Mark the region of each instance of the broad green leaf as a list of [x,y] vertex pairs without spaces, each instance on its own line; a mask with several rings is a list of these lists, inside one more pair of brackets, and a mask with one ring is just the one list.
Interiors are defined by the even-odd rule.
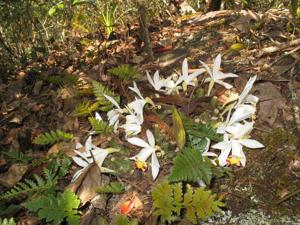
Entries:
[[172,114],[173,123],[173,127],[172,128],[174,137],[178,147],[181,149],[183,149],[184,146],[186,141],[186,136],[182,120],[178,112],[175,107],[173,107]]

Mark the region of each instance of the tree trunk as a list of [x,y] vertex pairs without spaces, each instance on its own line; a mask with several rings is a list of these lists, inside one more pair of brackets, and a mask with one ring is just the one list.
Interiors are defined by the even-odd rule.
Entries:
[[154,59],[151,42],[149,30],[148,28],[147,13],[145,6],[141,3],[140,2],[136,2],[139,14],[139,20],[141,35],[142,39],[144,43],[144,51],[147,53],[148,59],[152,61]]
[[221,2],[223,1],[219,0],[208,0],[208,11],[216,11],[220,10],[221,6]]

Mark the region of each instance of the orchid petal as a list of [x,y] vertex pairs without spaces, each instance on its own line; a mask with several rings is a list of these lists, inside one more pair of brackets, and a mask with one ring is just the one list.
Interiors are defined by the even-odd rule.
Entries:
[[115,100],[115,99],[109,96],[104,94],[104,97],[119,109],[121,109],[119,105]]
[[236,103],[236,107],[243,103],[246,97],[249,93],[252,88],[257,76],[253,76],[255,77],[251,77],[246,84],[244,89],[240,95],[238,102]]
[[231,144],[229,144],[226,149],[222,150],[222,151],[218,158],[219,162],[220,167],[221,166],[225,166],[227,163],[227,159],[230,153],[232,145],[231,147]]
[[222,150],[226,149],[230,144],[230,142],[228,141],[223,141],[218,143],[213,145],[212,148]]
[[242,139],[237,141],[239,142],[239,143],[249,148],[263,148],[264,146],[264,145],[257,141],[252,139]]
[[85,151],[90,151],[92,148],[92,138],[93,137],[89,136],[85,143]]
[[221,54],[218,54],[214,61],[213,68],[213,76],[216,76],[218,73],[220,69],[221,63]]
[[145,162],[155,150],[156,149],[150,148],[143,148],[136,156],[129,158],[132,159],[137,159],[143,162]]
[[129,89],[136,93],[140,98],[140,99],[144,99],[140,91],[137,86],[136,82],[133,82],[133,87],[129,87]]
[[98,121],[102,121],[102,118],[98,112],[95,113],[95,117]]
[[155,153],[156,152],[153,152],[151,157],[151,161],[152,173],[153,180],[155,180],[157,177],[158,176],[160,167],[159,162]]
[[145,148],[151,148],[151,145],[150,145],[142,139],[135,137],[131,137],[133,138],[128,138],[127,141],[133,145]]
[[155,145],[155,139],[151,131],[149,130],[147,130],[146,133],[149,145],[152,147],[156,146]]
[[149,82],[155,89],[156,87],[153,80],[152,79],[148,71],[146,71],[146,75]]
[[80,158],[76,156],[72,157],[72,158],[75,163],[81,167],[85,167],[89,165],[89,162],[86,161],[81,158]]
[[182,66],[182,76],[184,77],[188,77],[188,63],[186,57],[183,61]]
[[215,80],[216,84],[217,82],[218,84],[223,86],[227,89],[231,89],[233,86],[232,85],[220,80]]
[[250,118],[254,114],[256,110],[255,107],[254,107],[250,105],[242,105],[238,107],[232,115],[228,123],[230,125],[243,120]]
[[199,60],[202,65],[205,69],[207,73],[208,73],[210,77],[213,77],[212,71],[211,70],[206,63],[202,62],[203,61]]
[[231,73],[227,73],[219,72],[218,75],[217,79],[218,78],[219,79],[234,78],[238,77],[238,75]]
[[76,149],[78,150],[79,149],[83,147],[83,145],[81,143],[77,142],[75,148]]

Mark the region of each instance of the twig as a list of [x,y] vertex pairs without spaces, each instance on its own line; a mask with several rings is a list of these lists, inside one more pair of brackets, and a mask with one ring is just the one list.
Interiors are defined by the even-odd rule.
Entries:
[[261,57],[268,54],[274,53],[281,50],[287,49],[287,48],[300,45],[300,37],[299,39],[295,39],[295,40],[279,44],[281,45],[279,46],[270,46],[262,49],[258,56],[259,57]]
[[300,188],[297,188],[297,189],[291,192],[278,200],[275,204],[276,205],[278,205],[290,198],[298,194],[299,192],[300,194]]
[[270,63],[269,67],[273,66],[273,65],[283,58],[299,50],[300,48],[300,46],[297,46],[297,47],[288,52],[287,52],[282,55],[277,59],[276,59],[271,63]]

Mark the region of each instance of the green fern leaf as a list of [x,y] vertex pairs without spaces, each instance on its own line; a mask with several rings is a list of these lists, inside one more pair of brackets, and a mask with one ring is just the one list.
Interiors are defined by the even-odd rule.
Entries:
[[80,217],[77,209],[80,203],[80,201],[77,196],[73,192],[69,191],[65,191],[64,193],[60,193],[56,196],[50,194],[31,201],[24,204],[25,207],[31,211],[38,213],[38,217],[41,219],[46,219],[46,222],[51,222],[54,224],[60,224],[66,218],[67,224],[74,225],[78,225],[80,222]]
[[135,219],[129,220],[127,216],[123,215],[117,215],[115,224],[118,225],[138,225],[138,223],[137,219]]
[[205,161],[202,157],[201,153],[197,150],[193,149],[186,149],[176,157],[174,163],[169,179],[170,182],[185,181],[198,181],[196,180],[201,179],[207,184],[209,184],[211,180],[212,176],[212,171],[209,163]]
[[152,190],[153,205],[155,209],[155,214],[161,217],[161,221],[164,222],[166,221],[170,223],[176,219],[176,217],[180,215],[180,211],[182,207],[181,205],[182,195],[182,190],[181,192],[177,189],[181,189],[181,184],[179,184],[180,186],[176,186],[168,184],[169,183],[165,181],[162,183],[157,185],[153,191]]
[[35,180],[31,180],[27,179],[26,178],[24,182],[20,182],[10,190],[5,193],[1,196],[0,195],[0,200],[4,200],[11,199],[23,194],[31,194],[42,193],[47,191],[48,192],[54,189],[57,183],[57,178],[54,173],[50,173],[52,172],[47,169],[44,169],[44,175],[45,179],[37,175],[34,175]]
[[216,196],[209,191],[205,191],[203,187],[198,188],[194,190],[192,189],[190,185],[187,185],[187,191],[184,197],[184,202],[183,202],[185,209],[186,207],[186,212],[185,217],[189,220],[194,224],[197,224],[197,218],[199,218],[203,221],[204,221],[209,217],[213,215],[217,212],[221,211],[220,207],[222,207],[225,205],[222,201],[216,200]]
[[[116,94],[110,89],[106,86],[96,81],[92,81],[93,91],[94,94],[98,102],[100,102],[100,104],[105,105],[109,104],[110,106],[110,102],[103,96],[106,95],[113,97],[116,97]],[[116,99],[117,103],[119,100],[120,99]]]
[[75,108],[73,115],[78,117],[83,116],[90,115],[90,114],[98,109],[100,104],[99,102],[92,103],[89,101],[85,102],[83,102],[76,105]]
[[112,126],[108,126],[110,125],[104,121],[100,120],[97,120],[97,119],[93,117],[89,117],[88,119],[92,127],[93,131],[97,133],[110,134],[113,132],[113,128]]
[[184,217],[194,224],[197,224],[198,217],[202,220],[205,220],[217,212],[221,211],[220,207],[224,207],[224,203],[218,200],[216,200],[216,196],[209,191],[205,191],[204,188],[198,188],[194,189],[189,185],[186,186],[186,191],[183,195],[183,190],[182,183],[170,184],[165,181],[162,183],[157,185],[152,192],[154,212],[157,216],[159,216],[162,223],[168,222],[171,223],[177,219],[180,215],[181,211],[185,211]]
[[108,72],[114,75],[120,79],[125,82],[132,81],[133,81],[139,78],[140,76],[140,72],[138,69],[131,65],[127,64],[124,64],[119,66],[108,70]]
[[119,182],[112,182],[109,184],[104,186],[98,187],[96,191],[99,193],[103,193],[108,194],[108,193],[115,194],[120,194],[124,192],[125,190],[125,188],[123,184]]
[[3,221],[0,217],[0,225],[16,225],[16,224],[13,218],[8,219],[6,218],[3,219]]
[[54,131],[52,129],[52,131],[42,134],[41,134],[35,138],[33,142],[34,144],[43,145],[52,144],[59,141],[64,140],[64,141],[69,140],[73,138],[73,134],[63,132],[63,131],[58,130]]
[[196,123],[191,119],[182,114],[180,115],[184,125],[185,130],[187,134],[193,136],[193,137],[204,138],[206,137],[213,141],[218,142],[222,141],[223,140],[223,136],[219,134],[217,134],[216,130],[212,125],[208,124],[198,124]]
[[70,75],[62,75],[64,76],[56,75],[51,75],[49,76],[41,79],[51,83],[56,84],[61,86],[70,85],[76,85],[80,84],[80,82],[76,76]]

